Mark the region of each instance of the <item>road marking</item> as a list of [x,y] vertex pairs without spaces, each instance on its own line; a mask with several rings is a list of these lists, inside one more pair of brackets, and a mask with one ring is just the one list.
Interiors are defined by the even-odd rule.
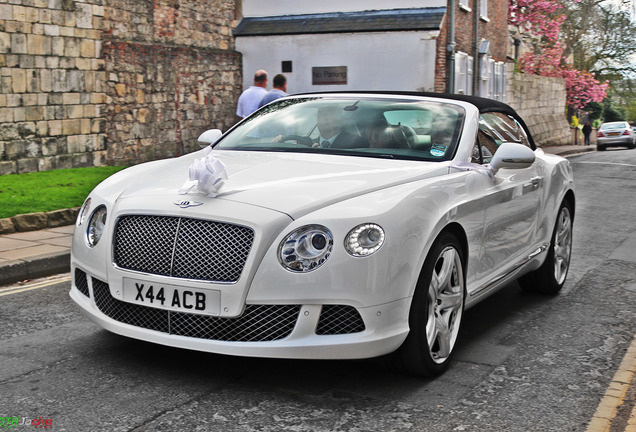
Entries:
[[30,285],[20,286],[15,286],[4,288],[0,288],[0,297],[19,293],[32,290],[44,288],[58,283],[67,282],[71,280],[71,276],[69,275],[64,276],[64,277],[53,280],[49,280],[35,283]]
[[602,162],[582,161],[576,161],[571,163],[580,164],[591,164],[610,165],[622,166],[631,167],[636,167],[636,164],[615,163],[613,162]]
[[[625,402],[625,398],[636,372],[636,336],[627,351],[625,356],[596,411],[585,432],[606,432],[610,431],[613,421],[617,414],[618,408]],[[632,431],[635,424],[636,412],[636,406],[633,409],[625,432]]]

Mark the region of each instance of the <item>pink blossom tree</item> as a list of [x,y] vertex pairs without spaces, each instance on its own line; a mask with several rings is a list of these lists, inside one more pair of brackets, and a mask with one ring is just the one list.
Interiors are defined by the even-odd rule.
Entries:
[[566,16],[558,12],[564,7],[559,0],[512,0],[509,5],[509,22],[541,38],[540,44],[534,51],[524,54],[519,60],[518,69],[523,73],[554,77],[562,77],[566,80],[567,104],[573,108],[582,109],[591,102],[601,102],[607,95],[608,82],[602,83],[595,79],[594,74],[586,71],[578,71],[568,64],[563,54],[564,48],[559,41],[559,33]]

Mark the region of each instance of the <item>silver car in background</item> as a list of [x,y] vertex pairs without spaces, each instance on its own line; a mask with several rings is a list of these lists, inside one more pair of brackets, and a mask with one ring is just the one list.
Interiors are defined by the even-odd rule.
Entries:
[[603,123],[598,130],[597,135],[597,150],[603,151],[608,147],[626,147],[632,149],[636,148],[636,134],[628,122],[622,121],[614,122]]

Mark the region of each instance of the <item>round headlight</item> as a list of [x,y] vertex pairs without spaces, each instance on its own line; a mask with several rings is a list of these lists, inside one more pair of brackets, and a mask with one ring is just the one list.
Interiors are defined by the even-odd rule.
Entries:
[[355,257],[363,257],[368,256],[374,253],[383,245],[385,237],[384,231],[379,225],[371,223],[366,223],[358,226],[351,230],[347,235],[345,239],[345,248],[349,254]]
[[100,240],[105,228],[107,213],[106,207],[102,205],[98,207],[92,214],[89,221],[86,232],[88,242],[89,246],[94,247]]
[[330,257],[333,247],[333,237],[331,233],[327,228],[317,225],[308,225],[297,229],[288,235],[280,244],[278,250],[279,261],[286,269],[297,272],[306,272],[314,270],[323,264]]
[[85,222],[90,210],[91,204],[91,199],[90,197],[86,199],[86,200],[80,209],[77,221],[77,225],[79,226],[81,225]]

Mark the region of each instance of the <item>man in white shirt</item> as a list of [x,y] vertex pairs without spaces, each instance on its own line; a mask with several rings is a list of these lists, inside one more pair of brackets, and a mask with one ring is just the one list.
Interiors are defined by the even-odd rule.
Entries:
[[239,98],[236,112],[237,116],[244,118],[248,116],[257,109],[261,100],[267,93],[266,87],[268,80],[268,73],[264,70],[260,70],[255,73],[254,80],[254,84],[244,91]]

